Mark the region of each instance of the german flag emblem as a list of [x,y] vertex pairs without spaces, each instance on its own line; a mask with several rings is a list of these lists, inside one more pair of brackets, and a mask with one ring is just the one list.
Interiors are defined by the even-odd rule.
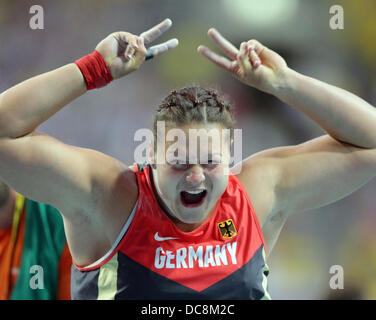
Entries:
[[230,239],[236,236],[237,232],[234,224],[232,219],[228,219],[228,220],[221,222],[218,223],[218,227],[222,238],[226,239]]

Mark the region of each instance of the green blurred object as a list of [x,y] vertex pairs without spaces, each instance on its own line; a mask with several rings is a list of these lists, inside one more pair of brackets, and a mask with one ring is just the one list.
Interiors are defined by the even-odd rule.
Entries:
[[[55,208],[49,205],[36,202],[26,198],[26,226],[23,251],[19,273],[19,276],[11,295],[11,300],[57,300],[58,276],[58,269],[60,257],[66,243],[63,222],[61,215]],[[38,266],[42,267],[43,273],[43,289],[32,289],[30,285],[30,280],[33,274],[30,271],[31,266]]]
[[159,57],[156,63],[158,73],[174,86],[182,86],[194,82],[200,82],[203,78],[205,82],[216,81],[220,75],[225,73],[197,52],[198,45],[202,44],[215,49],[215,45],[207,35],[207,31],[209,27],[201,25],[191,22],[191,24],[181,27],[174,32],[178,35],[179,42],[179,46],[175,49],[167,54]]

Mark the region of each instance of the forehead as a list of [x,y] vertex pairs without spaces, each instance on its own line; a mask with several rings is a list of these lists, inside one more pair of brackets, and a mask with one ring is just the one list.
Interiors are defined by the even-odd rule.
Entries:
[[158,146],[161,147],[161,141],[165,145],[166,153],[177,152],[181,152],[188,153],[197,152],[210,154],[215,153],[221,154],[224,148],[228,148],[230,134],[230,130],[225,128],[219,123],[199,124],[193,123],[189,125],[179,126],[166,126],[164,134],[161,134],[158,138]]

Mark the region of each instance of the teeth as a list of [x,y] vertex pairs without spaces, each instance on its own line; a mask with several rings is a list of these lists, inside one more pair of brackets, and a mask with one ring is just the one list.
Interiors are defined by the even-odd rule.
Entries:
[[204,191],[202,190],[193,190],[189,191],[186,191],[187,193],[192,194],[198,194]]

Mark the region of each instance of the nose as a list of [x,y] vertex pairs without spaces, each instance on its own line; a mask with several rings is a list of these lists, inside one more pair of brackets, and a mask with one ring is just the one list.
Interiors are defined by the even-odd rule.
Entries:
[[189,173],[187,177],[186,175],[186,181],[193,183],[198,184],[204,181],[205,180],[205,176],[203,170],[200,166],[195,166]]

